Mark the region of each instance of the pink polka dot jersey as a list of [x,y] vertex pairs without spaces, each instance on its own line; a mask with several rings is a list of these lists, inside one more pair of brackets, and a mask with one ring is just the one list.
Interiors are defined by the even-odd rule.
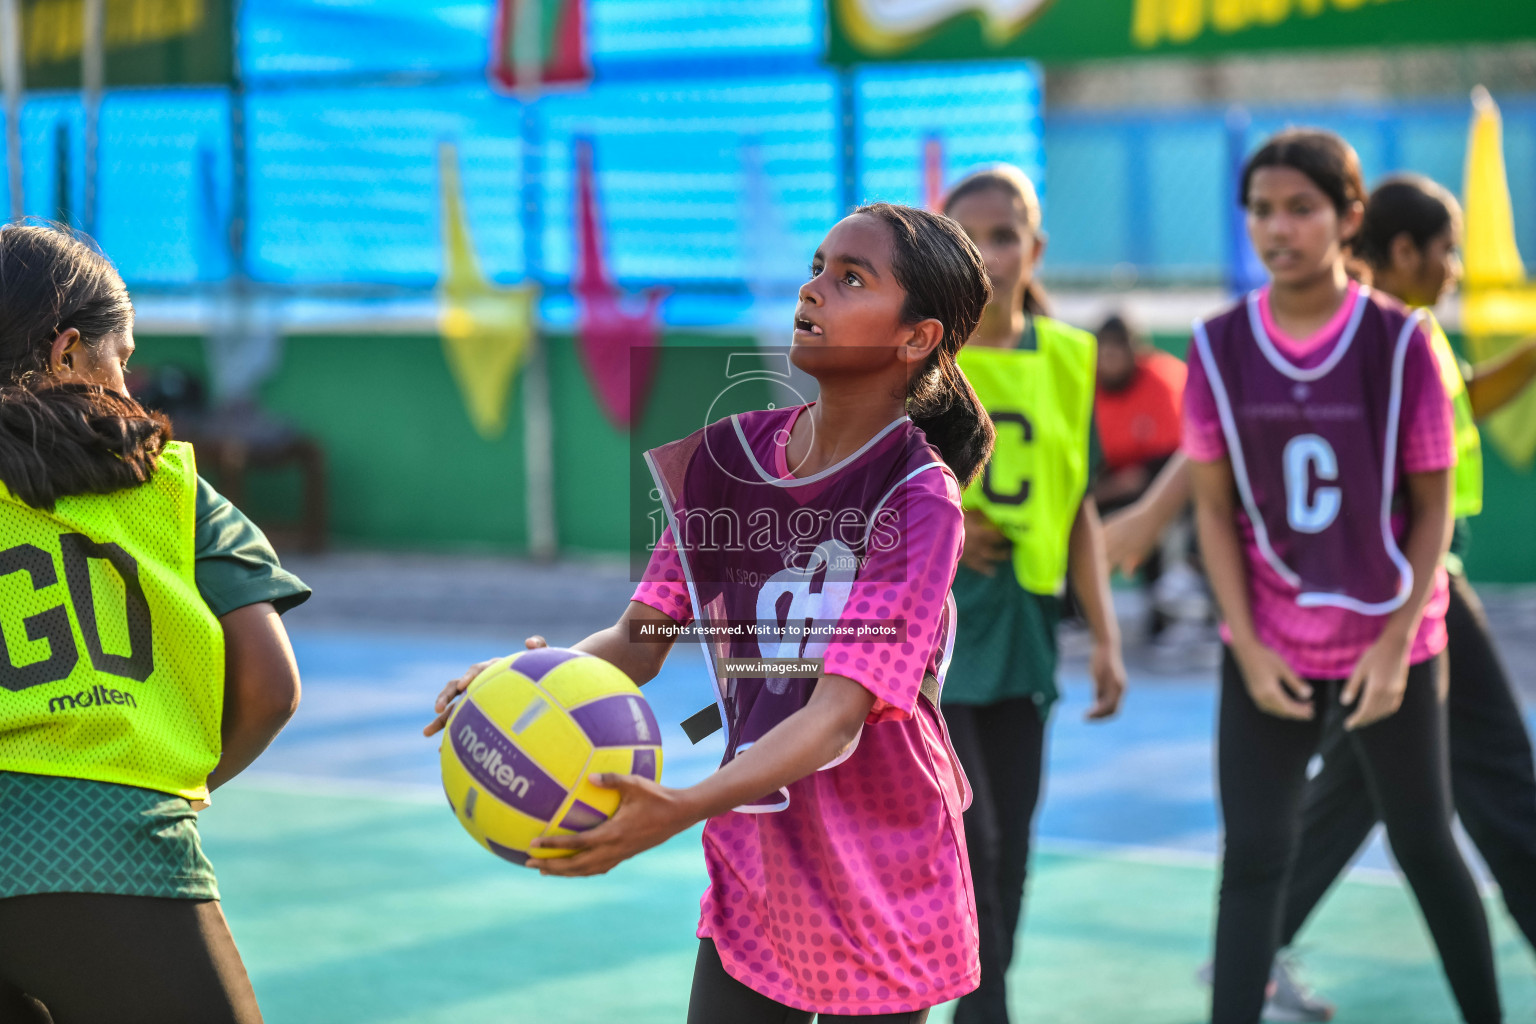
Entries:
[[[925,673],[938,674],[948,627],[945,605],[963,539],[959,485],[946,467],[911,477],[891,502],[904,543],[885,553],[872,552],[855,579],[841,620],[903,619],[906,636],[901,643],[833,639],[824,652],[824,673],[851,677],[877,698],[857,744],[848,759],[790,784],[788,807],[773,813],[727,812],[708,821],[703,838],[708,877],[697,935],[713,939],[728,974],[776,1002],[802,1010],[847,1015],[894,1013],[929,1007],[972,991],[979,982],[977,923],[961,816],[969,792],[939,716],[920,690]],[[668,532],[657,547],[634,598],[683,623],[694,619],[678,553]],[[782,447],[798,409],[782,410],[785,430],[769,432],[755,456],[782,479],[791,479]],[[837,472],[859,472],[856,457]]]

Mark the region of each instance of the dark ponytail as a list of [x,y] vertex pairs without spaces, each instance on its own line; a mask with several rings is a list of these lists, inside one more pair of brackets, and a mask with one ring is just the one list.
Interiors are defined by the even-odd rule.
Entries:
[[893,234],[892,272],[906,295],[901,317],[906,324],[934,318],[944,326],[944,336],[921,370],[911,378],[906,396],[909,414],[964,487],[972,481],[991,455],[995,434],[992,422],[956,362],[956,354],[976,328],[992,293],[980,252],[952,219],[916,208],[876,202],[854,211],[880,219]]
[[[943,212],[947,215],[957,201],[968,195],[991,190],[1003,192],[1012,198],[1020,207],[1026,226],[1035,238],[1042,237],[1043,215],[1038,193],[1033,183],[1021,169],[1011,164],[1000,164],[969,173],[955,184],[945,196],[942,205]],[[1023,300],[1023,310],[1032,315],[1048,316],[1050,312],[1049,296],[1039,280],[1035,277],[1026,288]]]
[[1405,232],[1420,251],[1433,240],[1460,222],[1460,205],[1449,191],[1429,178],[1415,174],[1398,174],[1385,179],[1370,195],[1361,227],[1352,244],[1353,251],[1373,269],[1384,269],[1392,264],[1391,249],[1393,241]]
[[32,507],[51,510],[59,498],[83,493],[108,493],[146,483],[157,467],[159,456],[172,433],[165,417],[147,412],[129,397],[92,384],[59,382],[48,365],[53,342],[61,332],[74,327],[89,350],[109,335],[132,330],[134,311],[125,286],[110,262],[89,239],[56,225],[15,223],[0,228],[0,479],[16,497]]

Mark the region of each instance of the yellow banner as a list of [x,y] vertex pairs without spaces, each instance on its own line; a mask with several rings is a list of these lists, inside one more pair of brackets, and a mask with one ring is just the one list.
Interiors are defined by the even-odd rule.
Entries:
[[[1527,281],[1515,238],[1513,215],[1502,148],[1502,126],[1498,106],[1481,86],[1473,94],[1474,111],[1471,124],[1464,179],[1465,234],[1463,248],[1465,270],[1462,321],[1470,355],[1476,363],[1494,358],[1536,331],[1536,287]],[[1536,388],[1517,397],[1487,420],[1483,426],[1500,452],[1514,466],[1528,470],[1536,458]]]
[[1204,35],[1228,36],[1251,29],[1275,26],[1302,19],[1314,18],[1330,10],[1349,12],[1374,4],[1393,3],[1401,0],[1135,0],[1132,24],[1132,38],[1139,47],[1149,49],[1168,44],[1183,44],[1192,42]]
[[[102,0],[102,38],[105,61],[105,83],[108,87],[227,83],[233,76],[233,0]],[[80,88],[84,32],[85,0],[21,0],[25,84],[28,89]]]
[[853,64],[866,61],[1025,58],[1051,63],[1155,55],[1221,55],[1239,52],[1354,47],[1380,48],[1536,38],[1536,4],[1528,0],[825,0],[828,17],[827,53],[834,64]]
[[[107,50],[165,41],[191,35],[202,29],[209,18],[205,0],[104,0],[103,40]],[[25,8],[25,59],[28,64],[79,58],[83,44],[83,0],[39,0]]]

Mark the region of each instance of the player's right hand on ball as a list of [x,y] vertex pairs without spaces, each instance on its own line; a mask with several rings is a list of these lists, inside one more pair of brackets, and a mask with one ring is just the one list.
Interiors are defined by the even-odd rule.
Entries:
[[[478,676],[500,658],[492,658],[474,664],[461,676],[447,684],[439,694],[435,702],[434,709],[437,713],[436,717],[424,727],[423,735],[429,737],[442,730],[451,714],[453,702],[465,691]],[[536,635],[525,639],[525,647],[529,650],[548,646],[543,637]]]

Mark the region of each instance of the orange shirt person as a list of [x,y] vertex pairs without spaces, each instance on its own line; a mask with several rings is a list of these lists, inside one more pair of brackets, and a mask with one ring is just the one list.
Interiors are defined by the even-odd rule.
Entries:
[[1095,413],[1104,457],[1104,469],[1093,489],[1100,507],[1120,507],[1136,499],[1146,490],[1162,465],[1179,449],[1183,393],[1187,371],[1184,363],[1175,356],[1152,349],[1137,335],[1120,315],[1110,315],[1098,329],[1097,383]]

